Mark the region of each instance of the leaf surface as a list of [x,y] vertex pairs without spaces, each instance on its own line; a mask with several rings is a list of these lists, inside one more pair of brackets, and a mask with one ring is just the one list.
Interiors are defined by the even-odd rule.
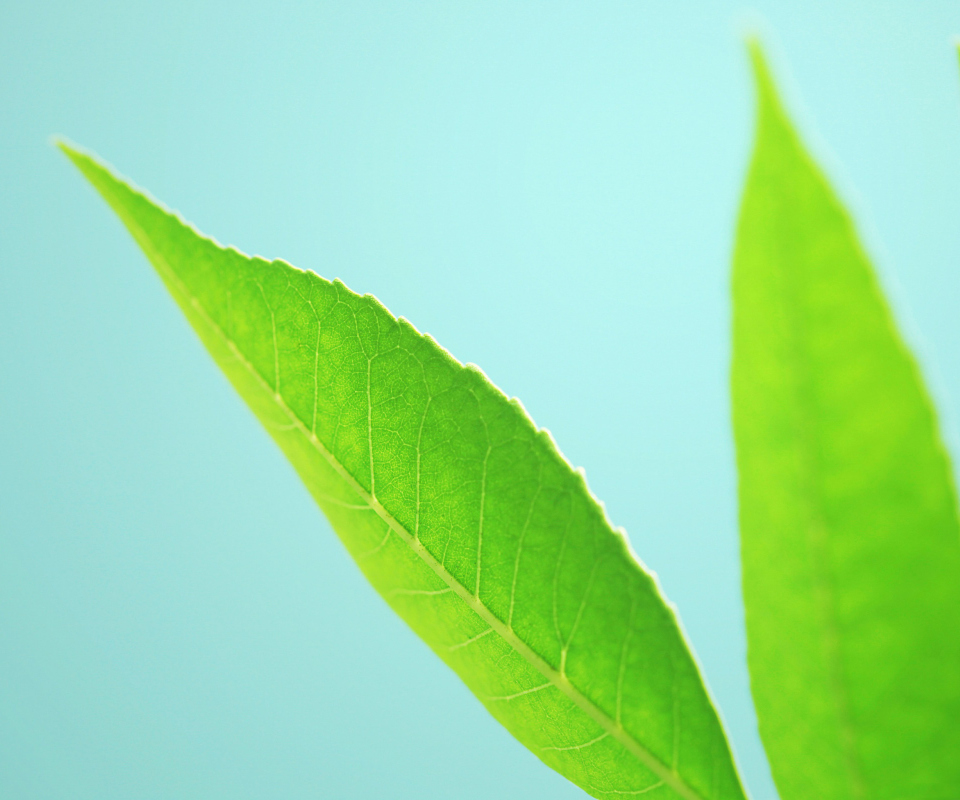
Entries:
[[917,364],[901,338],[850,217],[802,145],[777,96],[767,67],[757,47],[752,50],[759,96],[757,139],[739,220],[733,272],[734,320],[733,407],[739,481],[742,563],[752,688],[762,737],[782,800],[946,800],[957,796],[960,779],[960,533],[950,466]]
[[139,243],[208,350],[290,460],[363,572],[388,603],[465,682],[495,718],[547,764],[597,798],[642,796],[647,800],[740,800],[744,797],[721,725],[671,607],[587,489],[583,475],[562,458],[547,431],[538,430],[516,400],[509,400],[475,367],[463,365],[405,320],[395,318],[375,299],[279,261],[269,262],[218,246],[124,181],[91,155],[62,144],[64,151],[110,204]]

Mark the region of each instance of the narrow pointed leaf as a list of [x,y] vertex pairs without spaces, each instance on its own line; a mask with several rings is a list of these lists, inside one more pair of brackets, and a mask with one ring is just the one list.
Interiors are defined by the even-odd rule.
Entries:
[[917,365],[902,339],[847,211],[802,145],[779,100],[759,50],[752,51],[760,100],[757,139],[740,215],[733,276],[734,314],[733,405],[738,464],[743,576],[751,681],[762,736],[782,800],[942,800],[958,796],[960,781],[960,535],[950,466]]
[[462,365],[406,321],[394,317],[375,299],[279,261],[269,262],[220,247],[130,186],[93,157],[63,145],[65,152],[110,204],[139,243],[209,351],[291,461],[366,576],[389,604],[465,682],[495,718],[543,761],[598,798],[644,794],[650,800],[742,800],[743,795],[722,728],[670,606],[588,490],[583,477],[562,458],[547,432],[537,429],[518,402],[509,400],[476,368]]

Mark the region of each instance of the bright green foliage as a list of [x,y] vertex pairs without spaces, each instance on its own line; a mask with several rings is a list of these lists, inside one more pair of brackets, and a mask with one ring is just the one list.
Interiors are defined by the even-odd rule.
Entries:
[[917,365],[895,329],[889,309],[847,213],[800,142],[781,105],[759,50],[753,51],[760,103],[757,141],[740,215],[733,278],[734,310],[733,408],[739,472],[743,578],[752,684],[762,737],[783,800],[945,800],[957,797],[960,785],[960,531],[949,464]]
[[543,761],[598,798],[644,795],[645,800],[744,800],[723,731],[673,612],[585,485],[584,477],[561,457],[548,433],[536,428],[517,400],[509,400],[476,368],[462,365],[406,321],[394,318],[378,301],[280,261],[268,262],[217,246],[118,178],[94,158],[63,145],[65,152],[112,206],[147,255],[209,351],[291,461],[361,569],[385,599],[463,680],[493,715]]

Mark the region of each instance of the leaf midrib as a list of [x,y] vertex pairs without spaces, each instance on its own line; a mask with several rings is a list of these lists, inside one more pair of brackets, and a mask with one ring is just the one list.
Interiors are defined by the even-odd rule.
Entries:
[[[817,453],[818,427],[812,408],[817,405],[812,387],[816,373],[807,345],[806,307],[798,303],[790,303],[788,313],[793,323],[793,357],[799,368],[800,378],[794,394],[800,426],[801,460],[804,477],[801,490],[809,517],[805,535],[810,554],[817,606],[823,627],[821,638],[831,691],[839,721],[842,759],[854,800],[863,800],[866,791],[863,774],[856,746],[856,729],[851,716],[849,690],[844,670],[835,586],[830,571],[829,534],[822,494],[818,489],[821,483],[822,471]],[[791,130],[786,129],[788,140],[821,185],[826,183],[819,170]],[[791,269],[781,271],[792,297],[804,297],[798,278]],[[852,224],[843,214],[843,220],[855,235]],[[781,264],[790,260],[779,258]]]
[[[274,390],[221,327],[211,317],[197,297],[192,294],[163,256],[153,245],[152,240],[133,218],[123,212],[123,217],[140,245],[214,333],[219,337],[245,369],[272,398],[294,426],[352,489],[453,591],[521,656],[631,753],[663,782],[686,800],[709,800],[687,784],[681,777],[626,731],[620,722],[612,719],[577,689],[566,676],[552,667],[523,641],[472,593],[468,590],[409,532],[347,471],[321,441],[288,406],[279,392]],[[288,267],[303,272],[307,272],[285,262]],[[188,226],[200,238],[207,239]]]

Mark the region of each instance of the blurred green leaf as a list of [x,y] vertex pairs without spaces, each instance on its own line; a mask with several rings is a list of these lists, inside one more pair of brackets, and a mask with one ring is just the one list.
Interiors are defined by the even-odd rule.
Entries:
[[403,319],[396,319],[376,300],[279,261],[269,262],[220,247],[144,196],[92,156],[62,144],[65,152],[120,216],[219,365],[291,461],[361,569],[389,604],[465,682],[495,718],[543,761],[598,798],[643,795],[650,800],[740,800],[744,797],[721,725],[672,610],[589,491],[583,476],[564,460],[547,432],[536,428],[517,400],[508,400],[476,367],[464,366]]
[[733,278],[734,315],[733,408],[738,467],[743,579],[752,687],[762,736],[782,800],[943,800],[960,796],[960,538],[953,478],[931,403],[914,360],[899,334],[849,215],[801,143],[783,109],[759,49],[752,50],[759,100],[757,139],[739,220]]

